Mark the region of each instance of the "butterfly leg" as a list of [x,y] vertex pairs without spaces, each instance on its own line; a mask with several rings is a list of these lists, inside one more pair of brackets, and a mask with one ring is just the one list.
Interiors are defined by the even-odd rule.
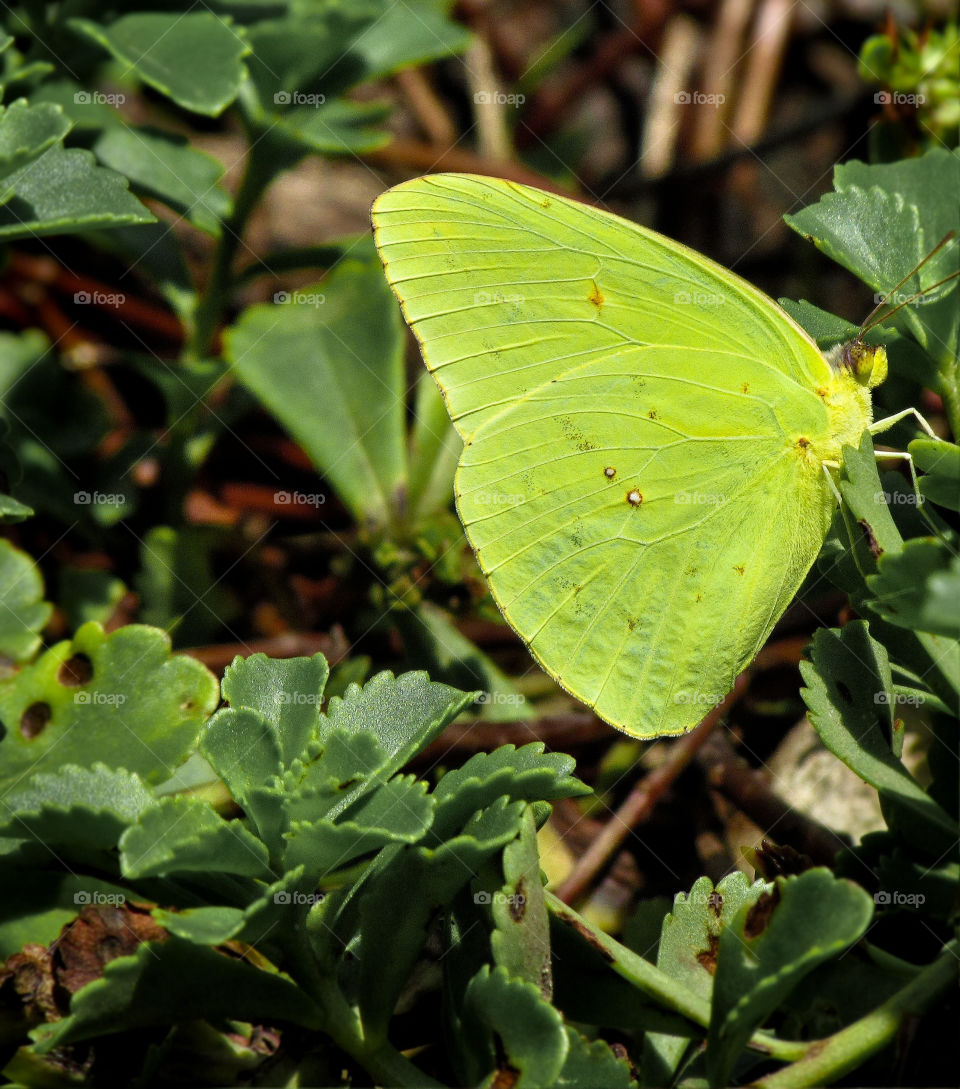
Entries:
[[900,420],[913,415],[923,430],[931,437],[939,440],[940,436],[935,433],[928,422],[916,408],[911,407],[893,415],[874,422],[868,429],[871,435],[887,430]]

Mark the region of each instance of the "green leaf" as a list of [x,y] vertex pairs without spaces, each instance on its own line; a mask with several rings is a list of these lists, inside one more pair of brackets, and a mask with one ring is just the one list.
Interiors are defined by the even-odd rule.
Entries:
[[533,742],[518,749],[511,745],[501,746],[491,753],[478,753],[471,757],[460,767],[444,774],[433,792],[438,804],[433,833],[441,837],[455,834],[473,813],[491,804],[500,796],[529,802],[587,795],[591,790],[571,775],[575,765],[573,758],[559,753],[544,754],[544,742]]
[[40,646],[40,633],[50,617],[53,607],[43,600],[44,588],[42,576],[32,558],[4,539],[0,539],[0,655],[18,663],[32,657]]
[[416,608],[397,610],[395,620],[408,656],[432,675],[466,690],[479,688],[484,717],[489,721],[517,721],[536,717],[536,710],[529,705],[512,680],[470,640],[459,631],[447,613],[429,601],[422,601]]
[[140,616],[145,623],[170,630],[180,646],[203,644],[225,627],[236,612],[236,604],[231,594],[221,586],[213,571],[211,555],[219,536],[208,527],[186,526],[181,529],[160,525],[150,529],[141,543],[141,571],[135,583],[141,598]]
[[200,750],[226,785],[232,797],[244,808],[249,807],[252,789],[269,783],[282,772],[281,747],[277,726],[262,715],[248,707],[222,709],[212,716],[204,726],[200,741]]
[[505,883],[493,897],[492,910],[495,928],[490,937],[494,963],[505,970],[510,976],[535,985],[546,1000],[550,1000],[553,990],[549,920],[540,872],[540,864],[535,824],[532,809],[529,805],[525,811],[519,835],[515,841],[507,845],[502,853]]
[[5,193],[6,186],[3,180],[36,159],[48,149],[61,141],[71,127],[68,119],[60,109],[53,105],[45,103],[30,106],[25,99],[18,99],[6,107],[0,107],[0,193]]
[[111,617],[128,590],[123,581],[107,571],[91,568],[65,566],[60,569],[58,603],[66,616],[69,630],[76,630],[89,621],[105,624]]
[[222,872],[263,878],[269,873],[267,848],[238,821],[224,821],[207,802],[180,796],[168,796],[158,800],[156,804],[142,813],[138,822],[123,834],[120,843],[122,869],[126,877],[136,878],[194,871],[203,872]]
[[[487,1030],[487,1068],[490,1073],[500,1071],[502,1077],[511,1076],[514,1089],[546,1089],[557,1084],[569,1051],[569,1042],[561,1014],[543,1000],[537,987],[520,979],[512,979],[503,968],[484,965],[470,981],[465,998],[465,1018]],[[499,1041],[503,1057],[497,1055],[495,1041]],[[489,1079],[496,1085],[496,1077]]]
[[[56,644],[14,677],[0,684],[0,718],[7,730],[0,743],[0,789],[9,788],[23,776],[37,771],[54,772],[67,763],[89,767],[100,761],[110,767],[124,767],[152,784],[168,777],[193,746],[201,725],[218,701],[217,680],[200,662],[180,656],[171,657],[168,638],[160,631],[140,625],[127,625],[108,636],[93,622],[82,627],[73,639]],[[84,677],[89,669],[90,679],[78,684],[78,668]]]
[[316,881],[298,867],[282,875],[278,880],[269,885],[243,909],[221,906],[200,907],[179,911],[169,911],[157,908],[153,912],[153,917],[173,934],[202,944],[217,945],[232,939],[256,944],[266,939],[282,948],[296,944],[295,936],[313,905],[323,901],[324,894],[315,892]]
[[241,59],[251,52],[242,30],[231,25],[229,20],[208,12],[142,12],[123,16],[105,26],[79,17],[67,20],[71,28],[100,45],[119,61],[134,71],[140,79],[187,110],[209,116],[218,116],[235,98],[246,71]]
[[368,30],[353,43],[353,51],[363,59],[363,79],[375,79],[394,74],[403,68],[419,65],[463,51],[470,43],[470,35],[466,29],[452,20],[449,14],[453,6],[451,0],[418,0],[402,9],[388,0],[378,0],[378,10]]
[[234,708],[247,707],[253,709],[276,726],[281,748],[281,759],[285,766],[302,754],[307,744],[316,734],[324,691],[329,674],[329,667],[323,655],[318,653],[309,658],[271,659],[261,653],[244,658],[236,657],[224,674],[222,685],[223,696]]
[[0,208],[0,240],[73,232],[81,230],[154,222],[155,218],[128,190],[126,179],[114,172],[97,166],[93,154],[83,149],[67,149],[55,144],[33,161],[7,176],[2,185],[13,194]]
[[360,103],[341,99],[335,99],[327,103],[285,110],[277,123],[277,130],[296,143],[327,156],[363,154],[381,147],[390,141],[389,134],[377,126],[390,115],[390,105],[382,101]]
[[393,297],[377,265],[346,260],[321,284],[276,296],[289,301],[249,308],[227,335],[226,351],[241,381],[250,388],[302,446],[359,522],[385,525],[395,514],[407,472],[405,444],[405,384],[400,319]]
[[162,200],[200,229],[215,237],[219,236],[221,220],[228,215],[231,203],[230,196],[219,184],[225,169],[218,160],[193,147],[184,139],[158,130],[114,124],[104,130],[91,148],[102,164],[125,176],[137,191]]
[[919,481],[920,493],[937,505],[955,511],[960,511],[960,447],[952,443],[925,438],[914,440],[909,444],[908,451],[914,459],[915,466],[925,474]]
[[960,641],[960,613],[957,606],[960,601],[960,556],[942,541],[930,538],[907,540],[900,554],[880,557],[877,574],[868,577],[867,584],[874,597],[870,601],[870,607],[888,622],[911,631],[922,631]]
[[334,729],[355,737],[367,735],[376,739],[387,757],[386,762],[376,770],[379,779],[389,778],[438,735],[473,700],[473,695],[430,680],[425,673],[411,672],[396,677],[385,671],[376,675],[361,688],[351,684],[343,697],[331,697],[327,711],[322,717],[319,732],[321,744]]
[[858,940],[867,929],[873,913],[873,901],[863,889],[849,881],[837,879],[826,869],[820,868],[787,878],[778,878],[773,889],[751,905],[743,905],[719,935],[707,1062],[711,1086],[728,1086],[733,1065],[753,1032],[803,978],[819,964],[834,957]]
[[[72,998],[70,1016],[35,1030],[36,1048],[41,1054],[69,1043],[133,1029],[195,1019],[227,1018],[269,1023],[276,1019],[316,1029],[321,1022],[321,1012],[311,998],[285,976],[253,967],[245,961],[174,937],[164,942],[143,943],[133,956],[120,957],[107,964],[102,977],[87,985]],[[153,996],[149,1002],[141,1000],[142,995]]]
[[[950,275],[957,267],[958,244],[955,240],[925,264],[919,274],[909,275],[956,225],[955,193],[960,187],[960,160],[957,153],[937,147],[921,156],[887,164],[869,165],[853,160],[835,168],[834,189],[817,203],[785,217],[787,223],[879,293],[887,293],[897,286],[895,304]],[[956,348],[960,331],[960,289],[955,279],[899,311],[889,321],[908,331],[937,363],[941,386],[955,427],[960,409]]]
[[95,848],[115,848],[123,830],[136,822],[141,813],[154,802],[153,796],[138,776],[122,768],[111,769],[101,763],[88,768],[71,765],[61,767],[55,774],[35,774],[27,784],[13,789],[0,800],[0,836],[20,838],[31,836],[44,843],[83,845]]
[[414,522],[435,512],[450,509],[454,495],[454,474],[462,449],[462,441],[450,420],[438,386],[428,373],[424,371],[417,383],[412,426],[409,447],[409,472],[408,501],[414,513]]
[[[738,871],[724,877],[715,887],[709,877],[700,877],[688,894],[677,894],[671,911],[663,919],[656,966],[693,993],[708,1001],[712,997],[720,933],[742,909],[755,903],[766,888],[762,881],[750,882],[744,873]],[[690,1044],[690,1036],[651,1032],[644,1039],[643,1065],[646,1085],[671,1084]]]
[[812,722],[825,746],[865,781],[879,790],[881,800],[898,812],[920,822],[924,839],[947,846],[956,839],[956,824],[916,782],[893,751],[892,683],[886,649],[870,636],[866,622],[856,620],[841,630],[820,628],[814,636],[809,662],[801,662],[801,672],[806,685],[802,692]]
[[[354,897],[359,899],[359,1003],[365,1029],[372,1038],[383,1038],[393,1009],[426,940],[428,925],[435,913],[450,901],[475,875],[483,863],[518,835],[525,807],[502,798],[469,821],[462,834],[432,849],[416,846],[402,847],[355,889]],[[396,919],[396,926],[384,927],[383,919]]]
[[417,781],[413,776],[399,776],[357,801],[337,823],[324,819],[309,821],[293,821],[285,837],[287,845],[283,864],[288,867],[303,865],[306,871],[319,877],[347,866],[356,859],[390,843],[414,843],[421,839],[432,823],[434,799],[426,793],[426,783]]

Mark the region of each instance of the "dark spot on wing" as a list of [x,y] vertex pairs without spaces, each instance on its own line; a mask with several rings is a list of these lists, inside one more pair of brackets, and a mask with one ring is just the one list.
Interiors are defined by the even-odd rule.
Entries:
[[799,436],[796,441],[796,446],[801,449],[806,449],[810,444],[810,440],[805,436]]
[[594,304],[599,311],[604,301],[604,297],[595,281],[592,281],[593,289],[592,293],[588,297],[588,301]]
[[651,420],[658,420],[658,414],[656,409],[650,409],[647,413],[648,418]]
[[745,565],[734,565],[734,570],[741,576],[745,574]]
[[744,382],[742,386],[742,393],[747,394],[749,391],[749,383],[745,382]]
[[613,479],[616,475],[616,469],[611,466],[606,466],[603,471],[605,476],[609,479]]
[[637,489],[632,489],[627,492],[626,498],[628,503],[629,504],[635,507],[639,507],[643,501],[642,493]]
[[637,623],[636,618],[629,618],[627,622],[627,626],[629,631],[634,631],[636,627]]

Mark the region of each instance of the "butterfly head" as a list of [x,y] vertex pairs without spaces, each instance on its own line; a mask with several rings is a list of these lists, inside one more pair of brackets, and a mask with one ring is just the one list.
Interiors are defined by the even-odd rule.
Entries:
[[858,338],[842,345],[841,362],[861,385],[871,389],[881,384],[887,376],[888,366],[886,350],[883,345],[868,345]]

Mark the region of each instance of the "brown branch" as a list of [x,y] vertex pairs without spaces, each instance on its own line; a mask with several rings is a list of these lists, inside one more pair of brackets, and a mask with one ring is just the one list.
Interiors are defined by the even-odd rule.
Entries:
[[577,861],[571,873],[554,893],[565,902],[570,904],[584,895],[596,877],[607,865],[637,825],[647,820],[660,799],[686,768],[716,726],[745,691],[748,683],[747,674],[741,674],[733,689],[721,703],[712,709],[697,728],[671,744],[670,752],[664,763],[639,781],[611,819],[606,824],[587,850]]

